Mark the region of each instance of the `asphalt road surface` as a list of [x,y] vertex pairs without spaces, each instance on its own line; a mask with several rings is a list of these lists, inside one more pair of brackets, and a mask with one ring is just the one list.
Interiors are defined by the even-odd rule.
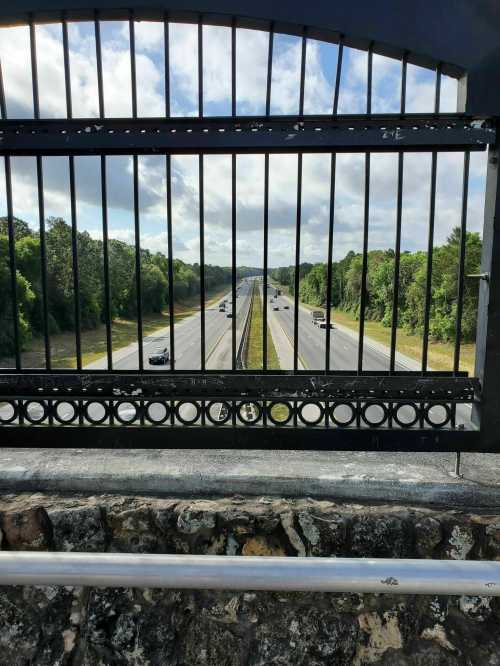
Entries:
[[[313,371],[321,371],[325,369],[326,329],[322,329],[312,323],[312,312],[299,304],[298,331],[299,340],[298,351],[300,360],[305,369]],[[330,370],[351,370],[356,373],[358,358],[358,338],[334,327],[330,332]],[[268,292],[268,317],[274,317],[283,330],[292,348],[294,336],[294,305],[291,299],[286,296],[274,296],[275,291],[273,287]],[[389,367],[389,355],[369,344],[365,340],[363,355],[363,370],[387,371]],[[469,405],[458,405],[456,412],[456,424],[470,423],[471,410]],[[402,421],[411,422],[416,414],[411,407],[401,407],[397,415]],[[445,417],[444,409],[437,406],[431,409],[430,416],[437,423]],[[382,417],[382,408],[374,406],[369,408],[368,418],[375,422]],[[339,408],[338,418],[345,421],[349,418],[348,408]],[[409,370],[407,366],[396,362],[395,370]],[[310,409],[306,415],[308,419],[314,420],[315,416]]]
[[[232,318],[227,317],[227,312],[233,312],[232,303],[232,293],[230,292],[205,310],[205,330],[206,362],[207,368],[224,370],[232,368]],[[175,368],[181,370],[196,370],[201,368],[201,314],[197,313],[184,319],[174,327]],[[236,346],[239,346],[245,322],[249,312],[253,287],[253,281],[242,280],[237,286],[236,313]],[[145,338],[143,342],[144,356],[144,364],[148,369],[164,371],[169,369],[171,365],[148,365],[148,356],[160,349],[170,346],[169,327]],[[137,342],[115,353],[113,361],[113,369],[126,370],[138,370],[138,359]],[[130,403],[124,401],[117,410],[122,421],[134,421],[136,414],[134,406]],[[57,414],[61,420],[71,420],[75,412],[70,402],[58,405]],[[157,402],[149,408],[149,417],[160,422],[164,418],[165,408]],[[104,415],[104,408],[96,402],[88,407],[89,418],[99,421]],[[35,421],[44,417],[43,407],[33,402],[28,409],[29,417]],[[180,414],[183,419],[190,420],[196,416],[196,408],[190,404],[185,404],[180,409]],[[9,419],[12,409],[7,405],[1,405],[0,410],[0,418]],[[107,368],[107,360],[103,360],[93,364],[91,368]],[[223,300],[227,300],[225,312],[219,312],[219,303]],[[215,419],[218,415],[217,404],[212,411]]]
[[[217,352],[217,357],[222,360],[220,365],[215,365],[213,369],[231,369],[231,364],[232,334],[231,336],[232,319],[227,317],[227,313],[232,311],[232,295],[230,291],[212,306],[205,309],[205,354],[207,367],[212,367],[211,357]],[[201,368],[201,315],[199,312],[175,324],[174,331],[175,370],[197,370]],[[166,347],[170,350],[169,328],[167,327],[143,339],[144,367],[149,370],[164,371],[170,369],[170,363],[163,365],[152,365],[148,363],[149,356]],[[238,345],[243,326],[250,303],[253,283],[249,281],[241,281],[238,286],[238,292],[236,301],[237,341]],[[138,370],[138,354],[136,345],[131,345],[129,354],[114,362],[114,368],[121,370]],[[225,312],[219,312],[219,303],[223,300],[227,300]]]

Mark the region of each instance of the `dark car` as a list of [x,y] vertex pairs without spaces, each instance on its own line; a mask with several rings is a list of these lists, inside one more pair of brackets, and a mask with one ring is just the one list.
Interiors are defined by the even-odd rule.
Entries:
[[287,310],[291,308],[290,307],[289,305],[285,305],[284,304],[283,309]]
[[279,306],[275,305],[274,305],[272,309],[274,310],[272,311],[279,311]]
[[169,356],[169,352],[167,348],[160,348],[153,353],[149,357],[149,364],[154,365],[163,365],[169,362],[170,358]]
[[228,312],[226,316],[228,318],[233,318],[233,314],[232,312]]

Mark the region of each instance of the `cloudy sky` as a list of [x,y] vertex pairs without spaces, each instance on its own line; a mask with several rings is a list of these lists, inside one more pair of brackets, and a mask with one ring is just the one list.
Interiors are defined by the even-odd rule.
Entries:
[[[293,263],[295,254],[297,155],[270,156],[269,265],[274,266]],[[205,254],[207,263],[231,264],[231,157],[223,155],[204,157]],[[262,266],[264,156],[242,155],[237,158],[237,263]],[[326,260],[330,186],[330,155],[312,154],[303,157],[301,261]],[[337,156],[334,247],[334,258],[341,258],[348,250],[361,250],[364,200],[364,155],[344,154]],[[199,221],[198,156],[172,157],[172,187],[174,256],[189,262],[199,261]],[[135,25],[138,111],[140,116],[161,116],[165,114],[164,25],[145,21]],[[196,25],[170,24],[170,105],[172,116],[198,116],[198,30]],[[129,28],[126,22],[101,22],[105,115],[111,117],[131,115]],[[238,28],[236,62],[237,112],[245,115],[264,114],[268,52],[268,33]],[[9,118],[33,117],[28,28],[0,28],[0,52]],[[231,105],[231,31],[227,27],[203,26],[203,82],[205,115],[229,115]],[[373,154],[371,168],[369,249],[394,247],[397,186],[397,156],[392,154]],[[139,157],[141,228],[141,246],[167,253],[165,158],[156,156]],[[405,250],[426,249],[427,243],[430,167],[430,154],[410,154],[405,157],[402,245]],[[98,107],[94,28],[92,23],[74,23],[69,26],[72,104],[74,117],[98,117]],[[61,24],[36,27],[41,117],[66,116]],[[278,34],[274,41],[271,113],[289,114],[298,113],[301,39]],[[308,39],[304,105],[306,113],[331,113],[338,46]],[[463,154],[439,154],[438,165],[435,242],[440,245],[460,221]],[[107,165],[110,236],[133,242],[132,160],[128,157],[108,157]],[[76,170],[78,227],[98,238],[102,232],[100,161],[98,157],[77,157]],[[339,113],[363,113],[366,108],[367,53],[344,48],[339,105]],[[12,158],[14,214],[38,228],[38,209],[34,158]],[[375,54],[373,64],[373,113],[399,112],[401,63]],[[68,160],[63,157],[44,158],[44,195],[46,214],[70,219]],[[407,112],[433,111],[435,73],[409,64],[407,76]],[[486,153],[472,153],[468,228],[480,231],[482,224]],[[456,110],[456,80],[442,77],[441,111]],[[0,216],[6,213],[3,165],[0,161]]]

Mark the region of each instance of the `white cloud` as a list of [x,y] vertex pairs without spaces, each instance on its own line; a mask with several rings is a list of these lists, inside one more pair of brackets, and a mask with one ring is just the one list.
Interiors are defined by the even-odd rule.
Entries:
[[[270,159],[269,265],[294,263],[297,180],[297,155],[272,155]],[[237,159],[237,261],[255,265],[262,262],[263,188],[263,155],[240,155]],[[325,261],[327,249],[330,187],[330,155],[304,155],[301,259],[311,261]],[[205,157],[205,246],[207,261],[228,265],[231,252],[231,158],[226,155]],[[350,249],[361,250],[364,203],[364,155],[340,153],[337,157],[335,213],[334,256],[338,259]],[[172,157],[172,216],[175,256],[191,262],[199,260],[198,158],[194,156]],[[262,113],[265,105],[268,50],[268,33],[237,29],[237,92],[239,113]],[[139,114],[160,115],[164,112],[163,24],[136,23],[137,70]],[[167,252],[165,157],[152,156],[139,158],[142,246]],[[405,156],[403,223],[403,246],[411,249],[427,247],[430,159],[425,153]],[[369,247],[390,248],[394,243],[397,159],[393,154],[372,156]],[[114,31],[108,25],[102,34],[106,112],[109,116],[130,114],[130,56],[128,48],[128,25],[122,21]],[[197,26],[174,24],[170,27],[173,112],[197,114]],[[27,28],[1,30],[0,47],[9,111],[23,116],[32,114],[31,76]],[[97,86],[95,64],[95,43],[91,24],[70,24],[70,49],[73,104],[75,116],[97,115]],[[36,33],[42,108],[47,115],[60,116],[66,112],[60,27],[38,27]],[[230,28],[204,27],[204,88],[206,104],[226,108],[230,98]],[[436,205],[436,243],[441,243],[459,222],[463,155],[445,154],[439,156],[438,186]],[[133,243],[131,158],[108,158],[108,195],[111,235]],[[285,38],[274,52],[272,111],[286,114],[297,110],[301,39]],[[325,52],[321,43],[310,40],[307,46],[305,108],[308,113],[329,113],[332,104],[334,66],[328,74],[323,67]],[[341,112],[364,110],[366,102],[366,53],[346,48],[342,79]],[[98,157],[94,166],[77,158],[77,194],[82,211],[78,221],[98,234],[100,204]],[[400,90],[400,63],[374,55],[373,111],[390,111],[398,109]],[[69,216],[67,158],[44,159],[46,213]],[[15,213],[37,224],[38,208],[34,163],[26,161],[13,171]],[[432,110],[434,98],[434,74],[408,65],[407,110]],[[482,228],[485,155],[472,155],[468,228]],[[442,110],[451,109],[457,84],[443,76]],[[330,47],[329,55],[336,58],[335,47]],[[3,195],[0,208],[6,208]]]

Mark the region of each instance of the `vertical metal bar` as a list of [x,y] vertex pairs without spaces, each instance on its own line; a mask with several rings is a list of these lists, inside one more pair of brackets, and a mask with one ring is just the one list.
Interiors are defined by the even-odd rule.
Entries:
[[[38,207],[39,211],[39,222],[41,273],[42,301],[43,321],[45,356],[45,366],[47,370],[51,370],[51,363],[50,342],[48,320],[47,268],[45,224],[43,172],[42,156],[36,156],[37,182]],[[32,14],[29,21],[30,41],[30,52],[31,58],[32,80],[33,107],[35,119],[39,119],[40,115],[39,101],[38,74],[36,47],[36,31]]]
[[[436,192],[437,164],[437,151],[432,151],[431,174],[431,187],[430,196],[429,219],[428,245],[427,256],[426,281],[426,294],[425,299],[423,340],[422,357],[422,372],[427,372],[428,356],[428,345],[430,318],[430,311],[432,296],[432,277],[434,236],[435,216]],[[435,96],[434,113],[439,113],[440,103],[441,73],[441,66],[439,65],[436,71]]]
[[295,259],[294,292],[294,317],[293,364],[293,370],[298,371],[298,329],[299,307],[300,262],[300,248],[301,226],[302,190],[302,153],[299,152],[297,166],[297,198],[296,221]]
[[[76,352],[77,370],[81,370],[82,366],[81,349],[81,307],[79,277],[78,258],[78,247],[76,201],[75,180],[74,157],[69,155],[69,168],[71,211],[71,226],[73,269],[74,296],[75,318],[75,330]],[[72,104],[68,36],[67,24],[65,16],[63,16],[62,27],[65,82],[66,108],[68,118],[72,118]]]
[[50,345],[48,305],[47,270],[46,242],[45,225],[44,196],[43,171],[42,156],[36,156],[37,176],[37,183],[39,216],[40,252],[41,266],[41,276],[42,298],[44,339],[45,351],[45,363],[47,371],[51,369],[51,356]]
[[139,370],[143,371],[143,333],[142,310],[142,293],[141,270],[140,224],[139,201],[138,163],[138,157],[136,153],[133,156],[133,188],[134,210],[135,246],[135,260],[137,311],[138,358],[139,362]]
[[[393,283],[393,296],[391,326],[390,359],[390,372],[395,372],[395,364],[399,307],[400,262],[401,244],[402,210],[404,167],[404,154],[401,150],[398,155],[398,175],[397,198],[396,227],[395,252]],[[407,63],[407,54],[405,53],[402,60],[401,91],[400,111],[402,116],[405,114],[406,106],[406,85]]]
[[330,333],[331,319],[332,281],[333,242],[335,203],[336,154],[332,152],[331,159],[331,171],[330,194],[329,229],[328,245],[327,268],[326,315],[326,331],[325,364],[325,370],[327,373],[330,369],[330,345],[331,337]]
[[396,227],[395,250],[394,270],[393,281],[393,294],[390,351],[390,372],[394,372],[395,368],[396,345],[397,339],[398,316],[400,272],[401,238],[402,216],[403,183],[404,173],[404,156],[403,152],[399,152],[398,157],[398,177]]
[[12,185],[10,156],[6,155],[4,159],[6,191],[8,236],[9,254],[10,277],[11,287],[12,310],[14,342],[15,350],[15,362],[17,370],[21,369],[20,340],[19,335],[18,304],[17,299],[17,274],[15,248],[15,237],[12,194]]
[[129,11],[129,41],[130,55],[131,77],[131,89],[132,111],[132,117],[137,119],[137,96],[136,73],[136,65],[135,42],[135,28],[133,11]]
[[435,96],[434,113],[439,113],[440,111],[441,83],[442,65],[438,64],[436,71],[435,92]]
[[32,79],[32,90],[33,104],[34,118],[39,119],[40,115],[39,108],[38,72],[36,50],[36,31],[32,14],[30,15],[29,22],[30,48],[31,61]]
[[108,226],[107,189],[106,156],[101,154],[101,198],[102,216],[103,238],[103,258],[104,280],[105,323],[106,327],[107,360],[108,370],[112,370],[113,366],[112,349],[112,327],[111,304],[109,266],[109,249]]
[[79,279],[78,256],[77,221],[76,202],[75,174],[74,163],[74,156],[69,155],[69,174],[70,194],[71,216],[72,265],[74,293],[75,340],[76,344],[76,353],[77,369],[81,370],[82,366],[81,351],[81,308]]
[[263,231],[264,236],[263,243],[263,291],[262,295],[263,319],[263,371],[267,371],[268,367],[268,357],[267,350],[268,346],[267,317],[268,312],[267,307],[268,275],[268,258],[269,216],[269,154],[266,152],[264,160],[264,208]]
[[455,333],[454,364],[454,372],[457,373],[460,368],[460,355],[464,289],[464,276],[466,247],[467,225],[468,192],[469,182],[470,151],[465,151],[464,156],[462,200],[459,258],[458,274],[457,279],[457,303]]
[[364,219],[363,242],[362,272],[361,281],[360,306],[359,334],[358,349],[358,373],[362,373],[363,365],[364,333],[365,321],[365,316],[367,289],[368,255],[369,218],[370,181],[370,170],[371,158],[370,153],[365,153],[365,182],[364,205]]
[[370,43],[368,51],[368,60],[367,83],[367,115],[370,115],[372,112],[372,92],[373,70],[373,43]]
[[336,116],[338,112],[338,108],[340,89],[341,77],[343,54],[343,35],[341,35],[339,40],[337,65],[335,85],[334,93],[333,108],[332,114]]
[[234,152],[231,157],[232,161],[232,208],[231,212],[232,216],[232,313],[233,315],[231,320],[232,326],[232,369],[236,370],[236,315],[237,311],[236,304],[236,262],[237,258],[236,253],[236,172],[236,155]]
[[169,41],[169,27],[168,14],[167,11],[164,15],[163,25],[164,23],[164,56],[165,78],[165,114],[167,118],[170,117],[170,74]]
[[205,324],[205,262],[204,239],[204,159],[203,154],[199,153],[199,226],[200,258],[200,325],[201,343],[200,347],[201,353],[201,370],[205,371],[206,355]]
[[62,24],[63,48],[64,64],[65,82],[66,102],[67,118],[72,119],[72,102],[71,87],[70,64],[69,53],[68,30],[66,17],[63,15]]
[[306,28],[304,28],[303,32],[301,50],[301,58],[300,81],[299,106],[299,114],[301,117],[304,113],[304,105],[305,83],[305,78],[306,56],[307,45]]
[[172,187],[171,168],[171,157],[168,153],[166,156],[166,180],[167,212],[167,230],[168,262],[169,318],[170,354],[170,368],[172,372],[175,368],[175,360],[174,347],[175,343],[174,324],[174,289],[173,282],[174,278],[173,267],[173,251],[172,228],[172,200],[171,191]]
[[269,34],[268,59],[267,74],[266,97],[266,116],[270,115],[271,94],[272,80],[273,51],[274,45],[274,25],[275,24],[271,23]]
[[200,16],[198,20],[198,116],[202,118],[204,114],[203,93],[203,28],[202,17]]
[[[370,176],[371,155],[367,152],[365,155],[365,179],[364,212],[363,247],[362,269],[360,301],[359,341],[358,342],[358,366],[357,370],[360,375],[363,369],[364,334],[367,291],[368,257],[369,223]],[[366,111],[368,115],[371,114],[372,100],[372,81],[373,59],[373,47],[371,43],[368,52],[367,91],[367,100]]]
[[97,74],[98,92],[99,114],[99,118],[104,118],[104,95],[103,78],[102,55],[100,27],[99,14],[97,10],[94,13],[94,26],[96,49],[96,64]]
[[406,112],[406,97],[407,75],[408,52],[403,53],[402,64],[401,87],[401,113],[403,116]]
[[3,80],[3,76],[1,60],[0,58],[0,115],[1,119],[6,120],[7,118],[7,111],[6,107],[5,94]]
[[481,444],[493,451],[499,451],[500,413],[498,406],[498,397],[500,393],[500,351],[498,343],[500,327],[500,266],[498,259],[500,251],[500,123],[497,117],[495,124],[497,142],[489,147],[487,173],[481,265],[481,272],[489,275],[489,280],[480,280],[476,340],[475,375],[481,381],[481,404],[473,404],[472,419],[475,424],[480,426],[481,434]]
[[231,114],[234,118],[236,116],[237,108],[236,85],[236,20],[233,16],[231,31]]
[[432,295],[432,275],[433,253],[434,235],[435,213],[436,189],[437,157],[437,151],[432,152],[431,173],[431,185],[430,198],[429,221],[427,259],[426,278],[426,290],[424,310],[423,344],[422,351],[422,372],[427,371],[428,355],[428,345],[430,314],[430,310]]

